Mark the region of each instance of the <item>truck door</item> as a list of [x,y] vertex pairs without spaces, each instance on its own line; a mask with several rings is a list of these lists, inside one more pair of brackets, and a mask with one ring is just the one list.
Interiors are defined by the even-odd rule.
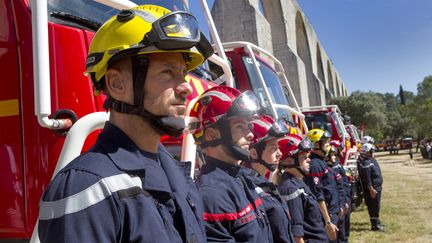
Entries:
[[0,203],[0,238],[6,238],[25,234],[24,224],[25,220],[24,207],[24,199],[23,195],[24,191],[23,181],[22,150],[21,115],[20,104],[20,88],[16,32],[14,26],[14,19],[11,6],[9,0],[0,0],[0,66],[2,70],[2,87],[0,91],[0,192],[2,199]]

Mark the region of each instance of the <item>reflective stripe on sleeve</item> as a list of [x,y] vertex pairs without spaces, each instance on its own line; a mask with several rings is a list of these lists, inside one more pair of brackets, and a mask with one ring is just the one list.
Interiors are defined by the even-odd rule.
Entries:
[[299,195],[304,194],[305,194],[304,189],[302,188],[300,188],[298,189],[292,193],[288,195],[283,195],[280,197],[286,201],[289,201],[294,199],[298,197]]
[[142,183],[140,177],[132,177],[126,174],[120,174],[104,178],[103,178],[94,184],[80,192],[62,199],[54,201],[41,201],[40,203],[39,220],[47,220],[59,218],[65,215],[75,213],[85,209],[100,202],[114,193],[120,190],[128,189],[134,187],[138,187],[142,188]]
[[328,173],[328,169],[324,169],[326,170],[316,173],[309,173],[308,176],[313,177],[321,177]]
[[[249,204],[238,212],[221,213],[217,214],[210,213],[206,212],[204,212],[203,217],[204,221],[213,222],[229,221],[233,221],[239,219],[245,222],[249,222],[249,221],[254,219],[256,217],[250,217],[248,216],[250,213],[254,213],[254,207],[251,202],[251,204]],[[262,202],[261,198],[257,198],[254,203],[255,204],[255,208],[259,208],[261,206],[263,202]],[[244,217],[248,215],[247,220],[245,221],[241,218],[246,218]]]
[[363,166],[361,163],[360,166],[362,168],[368,168],[374,165],[371,163],[370,164]]

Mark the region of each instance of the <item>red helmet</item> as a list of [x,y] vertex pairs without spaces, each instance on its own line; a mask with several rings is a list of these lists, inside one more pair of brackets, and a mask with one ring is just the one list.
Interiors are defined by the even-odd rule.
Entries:
[[282,153],[281,161],[289,157],[293,158],[294,156],[298,154],[298,152],[306,151],[310,151],[314,148],[313,144],[308,137],[304,138],[294,134],[291,134],[279,140],[278,145],[279,143],[279,148]]
[[275,121],[271,116],[265,115],[260,118],[252,121],[250,124],[250,129],[254,135],[254,139],[251,145],[267,141],[274,138],[280,138],[287,135],[289,133],[289,129],[283,120],[279,119]]
[[206,91],[201,95],[193,106],[189,116],[197,118],[200,121],[200,125],[194,133],[195,138],[200,138],[203,134],[203,129],[214,124],[221,119],[228,119],[234,116],[243,116],[252,117],[260,112],[260,104],[254,93],[251,91],[246,91],[242,93],[237,89],[226,86],[216,86]]

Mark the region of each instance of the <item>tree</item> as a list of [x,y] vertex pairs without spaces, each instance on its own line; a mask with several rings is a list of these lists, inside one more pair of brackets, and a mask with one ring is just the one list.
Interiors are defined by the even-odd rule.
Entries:
[[415,118],[413,120],[416,127],[416,132],[419,138],[432,137],[432,76],[426,76],[422,82],[417,85],[417,95],[414,99],[413,105],[410,106],[411,115]]
[[417,96],[412,92],[404,91],[401,85],[398,95],[389,93],[381,94],[370,91],[366,92],[355,91],[349,97],[337,97],[332,99],[329,103],[338,105],[341,111],[345,114],[351,117],[352,124],[358,126],[365,124],[365,134],[373,136],[377,141],[387,137],[397,139],[404,135],[411,135],[417,138],[432,138],[432,75],[424,78],[422,82],[417,85]]
[[364,124],[366,129],[365,128],[365,133],[370,135],[380,140],[383,136],[383,132],[386,126],[387,119],[384,113],[385,109],[383,97],[382,95],[372,92],[361,92],[357,91],[346,97],[337,97],[331,100],[331,104],[335,104],[339,106],[341,112],[350,116],[353,124],[357,126]]
[[403,105],[407,104],[405,102],[405,100],[404,91],[402,87],[402,85],[400,85],[399,96],[400,100],[400,104]]

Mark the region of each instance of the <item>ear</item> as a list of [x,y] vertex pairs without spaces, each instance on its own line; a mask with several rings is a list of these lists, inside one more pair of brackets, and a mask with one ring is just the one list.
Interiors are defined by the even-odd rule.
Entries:
[[221,137],[220,135],[220,131],[217,129],[210,127],[211,128],[207,128],[204,133],[204,137],[206,141],[212,141],[220,138]]
[[128,89],[125,77],[124,76],[120,70],[116,68],[109,68],[106,72],[105,76],[106,88],[112,98],[119,100],[126,101],[125,98],[127,98]]
[[251,158],[256,159],[258,159],[258,154],[256,149],[254,148],[250,148],[250,154]]

